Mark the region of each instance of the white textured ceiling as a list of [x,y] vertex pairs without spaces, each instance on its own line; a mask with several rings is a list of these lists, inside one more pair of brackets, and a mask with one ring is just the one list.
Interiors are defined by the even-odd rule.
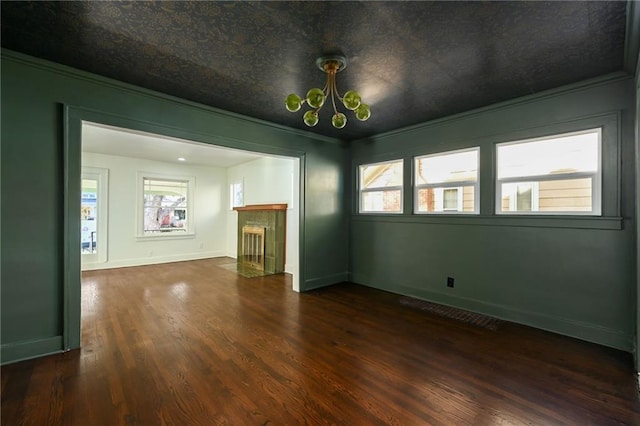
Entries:
[[[263,157],[265,155],[250,152],[237,150],[196,142],[118,128],[84,122],[82,130],[82,151],[165,162],[192,165],[227,168]],[[179,161],[178,158],[184,158],[186,161]]]

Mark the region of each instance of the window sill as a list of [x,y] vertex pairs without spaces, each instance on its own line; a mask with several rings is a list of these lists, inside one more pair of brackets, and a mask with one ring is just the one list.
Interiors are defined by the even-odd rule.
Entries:
[[455,225],[490,226],[532,227],[553,228],[593,229],[608,230],[623,230],[623,217],[617,217],[551,216],[526,216],[522,215],[512,216],[492,216],[449,214],[426,215],[422,214],[406,215],[384,215],[367,213],[369,214],[354,214],[351,219],[355,222],[386,222],[432,224]]
[[196,237],[195,233],[179,233],[181,234],[173,233],[163,233],[165,234],[141,235],[136,235],[135,237],[137,241],[154,241],[169,240],[192,239]]

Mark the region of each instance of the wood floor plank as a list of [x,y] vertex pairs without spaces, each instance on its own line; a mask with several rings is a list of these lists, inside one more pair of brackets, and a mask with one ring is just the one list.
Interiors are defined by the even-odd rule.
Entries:
[[640,425],[640,406],[631,354],[503,321],[494,331],[416,308],[397,295],[348,283],[300,294],[291,291],[291,277],[285,274],[247,279],[219,266],[232,260],[221,258],[187,262],[82,273],[82,349],[2,367],[1,425],[326,425]]

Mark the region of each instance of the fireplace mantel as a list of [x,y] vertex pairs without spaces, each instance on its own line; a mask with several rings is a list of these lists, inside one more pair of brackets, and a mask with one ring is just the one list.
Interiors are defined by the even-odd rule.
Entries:
[[268,204],[248,205],[240,207],[234,207],[233,210],[240,211],[256,211],[287,210],[287,204],[286,203],[282,204]]

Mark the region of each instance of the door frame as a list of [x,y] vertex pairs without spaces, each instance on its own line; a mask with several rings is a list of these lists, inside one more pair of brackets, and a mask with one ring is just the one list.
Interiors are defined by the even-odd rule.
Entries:
[[217,146],[299,159],[298,254],[297,283],[305,283],[305,254],[304,247],[305,211],[304,207],[306,155],[304,151],[262,144],[258,142],[243,141],[209,133],[198,133],[184,127],[171,127],[155,122],[142,121],[105,112],[64,104],[63,141],[64,208],[63,275],[63,350],[79,348],[81,344],[81,271],[80,232],[81,164],[82,125],[84,121],[199,142]]

